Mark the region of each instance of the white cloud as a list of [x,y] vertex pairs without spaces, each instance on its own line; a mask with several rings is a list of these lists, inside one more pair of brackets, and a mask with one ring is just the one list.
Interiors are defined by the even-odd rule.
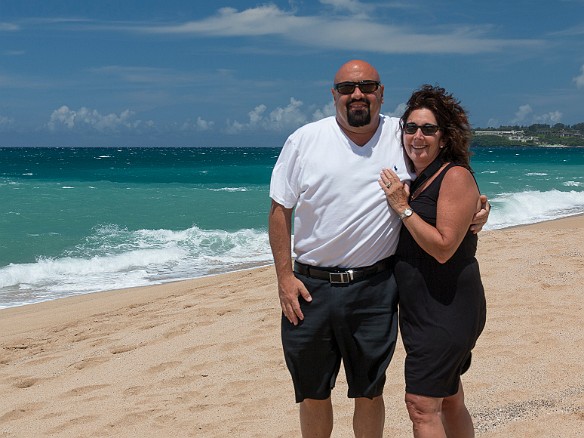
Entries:
[[517,124],[522,125],[539,123],[546,124],[552,124],[559,123],[564,115],[559,111],[552,111],[542,115],[533,114],[533,108],[528,104],[524,104],[526,105],[521,105],[515,115],[515,118],[511,122],[511,124]]
[[304,102],[291,98],[289,105],[284,108],[278,108],[271,113],[269,119],[270,119],[269,123],[274,126],[276,130],[282,130],[280,129],[294,126],[299,126],[307,121],[306,115],[300,110]]
[[584,65],[582,65],[580,75],[574,78],[574,80],[578,89],[583,89],[584,87]]
[[463,54],[501,51],[510,47],[523,48],[543,45],[542,40],[511,40],[488,38],[487,33],[493,28],[489,26],[472,26],[454,24],[434,28],[424,25],[424,33],[420,33],[417,27],[398,26],[386,23],[375,22],[375,14],[369,14],[372,18],[361,15],[354,15],[354,11],[364,9],[362,4],[354,0],[322,0],[321,3],[333,6],[339,11],[349,11],[344,15],[334,15],[326,14],[310,16],[295,15],[294,11],[286,11],[273,4],[261,6],[240,11],[228,7],[219,9],[216,15],[199,20],[173,25],[162,26],[118,27],[119,30],[164,34],[196,35],[200,36],[221,37],[279,36],[286,40],[309,47],[343,50],[354,47],[355,41],[368,41],[359,48],[364,51],[379,53],[459,53]]
[[135,29],[151,33],[190,34],[198,34],[214,36],[252,36],[282,34],[312,26],[317,23],[318,19],[311,17],[298,17],[289,12],[285,12],[272,3],[238,12],[235,8],[228,7],[220,8],[215,16],[196,21],[188,22],[180,25],[140,28]]
[[82,107],[78,110],[73,110],[66,106],[62,106],[53,112],[47,125],[51,131],[64,130],[93,130],[101,132],[116,132],[122,130],[131,130],[140,127],[150,128],[154,126],[152,121],[144,122],[140,120],[132,120],[134,113],[129,110],[122,111],[119,115],[114,113],[103,115],[96,110]]
[[[234,134],[245,131],[258,130],[282,132],[290,132],[307,123],[319,120],[331,116],[335,116],[336,110],[333,99],[321,108],[314,109],[308,108],[305,109],[302,101],[292,98],[286,107],[279,107],[269,112],[267,106],[263,104],[259,105],[248,113],[249,120],[245,123],[237,121],[227,121],[227,133]],[[405,104],[402,103],[397,106],[394,112],[387,114],[393,116],[401,116],[405,109]]]
[[512,121],[513,124],[516,124],[520,123],[525,122],[527,118],[533,111],[530,105],[528,104],[524,104],[526,105],[521,105],[518,110],[515,114],[515,118]]
[[186,131],[208,131],[213,129],[215,123],[212,121],[208,121],[203,119],[199,116],[194,122],[189,119],[181,126],[181,130]]
[[262,104],[258,106],[254,109],[254,110],[248,113],[250,121],[250,123],[249,121],[250,126],[256,126],[262,121],[263,117],[263,113],[266,111],[267,107],[263,104]]
[[228,121],[227,122],[228,127],[227,129],[227,133],[232,134],[236,134],[246,129],[246,125],[243,124],[237,121],[232,122]]
[[200,130],[208,130],[212,128],[215,122],[203,120],[201,117],[198,117],[196,123],[197,128]]
[[327,104],[323,107],[323,108],[315,110],[312,115],[312,120],[315,121],[322,119],[326,117],[331,116],[336,114],[336,110],[335,106],[334,101],[331,101]]
[[334,10],[339,11],[346,11],[350,13],[354,16],[366,17],[368,14],[374,10],[375,6],[370,4],[366,4],[361,2],[357,0],[319,0],[321,4],[332,6]]
[[308,117],[302,110],[303,102],[292,97],[289,104],[285,107],[279,107],[268,113],[266,105],[261,104],[248,113],[249,119],[247,123],[236,122],[227,121],[227,133],[234,134],[243,131],[250,130],[283,131],[290,131],[308,122]]
[[553,111],[546,114],[541,115],[533,117],[533,123],[537,123],[552,124],[558,123],[561,121],[563,114],[559,111]]

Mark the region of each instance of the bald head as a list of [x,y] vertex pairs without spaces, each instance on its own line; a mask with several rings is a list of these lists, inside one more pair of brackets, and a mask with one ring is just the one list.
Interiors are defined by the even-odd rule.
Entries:
[[340,67],[335,76],[334,81],[335,84],[340,82],[351,81],[358,82],[364,80],[370,80],[381,81],[377,71],[373,66],[366,62],[361,60],[351,60]]

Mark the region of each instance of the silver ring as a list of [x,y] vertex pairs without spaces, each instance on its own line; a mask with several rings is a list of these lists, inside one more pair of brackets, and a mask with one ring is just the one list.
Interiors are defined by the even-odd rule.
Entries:
[[390,180],[389,183],[388,181],[385,185],[387,189],[388,188],[389,189],[392,183]]

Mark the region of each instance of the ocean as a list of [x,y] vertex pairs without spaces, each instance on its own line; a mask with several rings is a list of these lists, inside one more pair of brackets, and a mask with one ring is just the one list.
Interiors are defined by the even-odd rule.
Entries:
[[[155,284],[245,269],[272,263],[267,233],[270,174],[281,148],[0,148],[0,309],[97,291]],[[584,148],[542,147],[473,148],[472,165],[482,193],[489,197],[492,210],[486,229],[497,229],[584,213]]]

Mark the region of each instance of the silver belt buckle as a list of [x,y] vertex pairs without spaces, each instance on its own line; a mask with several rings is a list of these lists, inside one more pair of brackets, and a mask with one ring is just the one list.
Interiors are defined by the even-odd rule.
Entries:
[[329,282],[332,284],[345,284],[350,283],[353,279],[353,270],[347,270],[349,271],[334,273],[335,272],[329,273]]

